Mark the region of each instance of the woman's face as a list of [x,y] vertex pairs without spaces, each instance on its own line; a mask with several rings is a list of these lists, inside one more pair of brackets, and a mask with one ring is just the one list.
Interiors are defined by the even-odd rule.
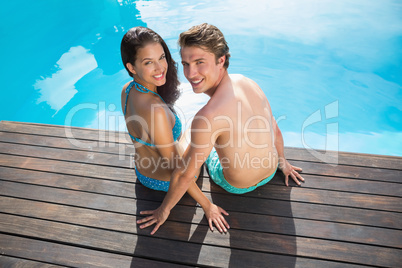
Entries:
[[168,69],[168,65],[165,54],[163,48],[160,43],[150,43],[137,51],[137,56],[133,70],[134,77],[136,81],[151,90],[156,90],[156,87],[164,85],[166,82],[166,74]]

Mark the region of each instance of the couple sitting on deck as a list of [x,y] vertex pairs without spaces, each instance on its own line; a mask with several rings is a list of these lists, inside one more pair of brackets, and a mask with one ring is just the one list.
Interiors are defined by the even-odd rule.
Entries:
[[[162,204],[158,209],[151,211],[142,211],[141,214],[149,216],[137,221],[143,229],[154,224],[153,235],[166,220],[172,209],[187,191],[202,207],[212,229],[214,224],[220,232],[226,232],[229,226],[222,214],[229,215],[226,211],[209,201],[195,183],[204,162],[211,179],[229,193],[241,194],[251,191],[271,180],[279,166],[285,176],[285,184],[288,185],[289,176],[299,185],[304,180],[297,171],[302,169],[293,166],[285,159],[283,138],[271,111],[269,103],[263,92],[255,82],[241,75],[229,75],[227,71],[229,64],[229,48],[221,31],[214,26],[207,24],[200,24],[180,34],[179,43],[184,75],[190,83],[195,93],[206,93],[210,98],[209,102],[197,113],[192,122],[191,129],[191,142],[187,147],[185,136],[181,136],[181,123],[173,108],[173,104],[179,98],[177,68],[166,44],[158,34],[147,28],[137,27],[130,29],[122,39],[121,52],[123,63],[133,80],[123,87],[121,98],[128,131],[136,149],[135,161],[137,178],[146,187],[167,192]],[[142,158],[155,165],[140,165]]]

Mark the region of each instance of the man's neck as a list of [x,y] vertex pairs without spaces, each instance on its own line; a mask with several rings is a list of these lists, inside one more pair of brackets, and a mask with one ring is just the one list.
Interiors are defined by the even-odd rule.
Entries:
[[229,76],[227,70],[228,69],[223,69],[219,76],[215,85],[211,88],[204,92],[206,94],[210,97],[212,98],[212,97],[220,86],[223,80],[224,80],[230,77]]

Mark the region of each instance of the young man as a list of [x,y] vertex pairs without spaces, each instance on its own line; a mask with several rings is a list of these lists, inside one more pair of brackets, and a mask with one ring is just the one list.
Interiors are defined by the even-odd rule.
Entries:
[[[203,24],[193,27],[180,35],[179,41],[184,74],[192,86],[195,93],[204,93],[210,96],[210,100],[196,115],[192,123],[191,143],[183,156],[182,163],[173,173],[168,192],[161,206],[153,211],[144,211],[140,213],[150,215],[137,223],[144,223],[139,228],[145,228],[151,225],[156,224],[151,234],[154,234],[167,218],[171,210],[186,192],[197,171],[205,161],[209,175],[213,181],[227,191],[236,194],[243,194],[267,183],[275,174],[278,166],[285,174],[285,183],[288,187],[289,175],[298,185],[304,180],[297,171],[302,169],[292,166],[285,158],[282,134],[273,117],[269,103],[263,92],[255,82],[241,75],[229,75],[227,71],[229,64],[229,49],[222,33],[214,26],[207,24]],[[212,203],[205,211],[211,230],[213,222],[220,232],[226,232],[229,226],[222,214],[229,215],[222,209]]]

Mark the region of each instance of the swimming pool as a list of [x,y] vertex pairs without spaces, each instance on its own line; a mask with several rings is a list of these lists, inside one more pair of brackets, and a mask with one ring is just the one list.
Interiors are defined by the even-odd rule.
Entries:
[[[241,73],[255,80],[265,92],[284,136],[286,146],[402,156],[402,9],[402,2],[395,0],[320,1],[316,0],[291,1],[214,1],[206,0],[193,2],[175,1],[131,1],[121,0],[53,1],[39,0],[35,1],[8,1],[3,3],[0,13],[2,41],[1,58],[1,79],[2,91],[0,120],[30,122],[107,129],[125,129],[120,106],[120,88],[130,79],[121,63],[119,50],[121,38],[130,27],[142,25],[152,28],[165,39],[176,61],[180,62],[177,41],[179,33],[198,23],[208,22],[220,28],[228,41],[231,53],[229,73]],[[180,78],[183,83],[184,93],[178,104],[180,117],[188,119],[208,98],[193,94],[179,66]]]

